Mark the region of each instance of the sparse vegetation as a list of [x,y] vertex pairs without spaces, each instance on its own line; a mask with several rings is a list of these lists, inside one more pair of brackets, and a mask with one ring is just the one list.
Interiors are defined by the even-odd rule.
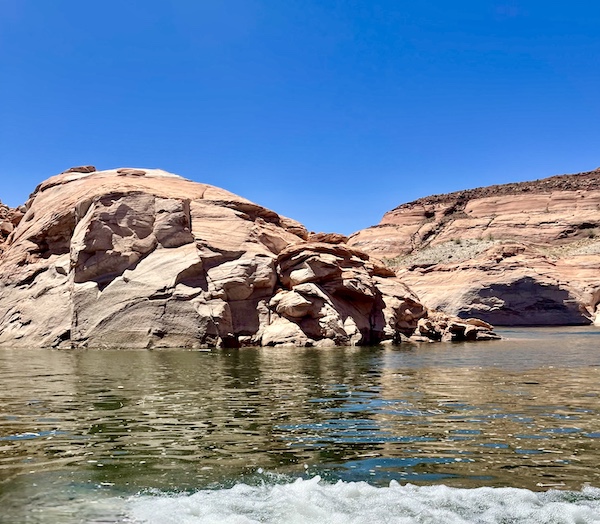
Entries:
[[476,257],[494,245],[495,241],[476,239],[464,239],[456,238],[446,242],[434,245],[407,255],[400,256],[384,260],[388,267],[395,268],[403,266],[428,266],[440,263],[456,263]]

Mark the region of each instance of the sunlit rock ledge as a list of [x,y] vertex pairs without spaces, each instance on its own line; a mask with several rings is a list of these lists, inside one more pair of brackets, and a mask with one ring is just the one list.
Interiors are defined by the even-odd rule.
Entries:
[[391,344],[410,342],[496,339],[490,325],[476,319],[462,320],[427,308],[394,273],[360,250],[348,246],[341,234],[311,234],[299,223],[220,188],[194,182],[161,170],[128,168],[98,171],[92,165],[72,168],[41,183],[19,211],[2,207],[1,223],[10,222],[0,240],[0,345],[13,347],[120,348],[283,346],[316,346]]

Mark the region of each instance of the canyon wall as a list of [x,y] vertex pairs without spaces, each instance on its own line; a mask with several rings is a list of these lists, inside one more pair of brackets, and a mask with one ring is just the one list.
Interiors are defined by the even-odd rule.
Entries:
[[413,289],[426,305],[463,317],[477,316],[496,325],[551,325],[600,323],[598,305],[600,301],[600,170],[573,175],[562,175],[536,181],[492,186],[428,197],[399,206],[386,214],[379,225],[362,230],[350,237],[349,245],[381,258]]

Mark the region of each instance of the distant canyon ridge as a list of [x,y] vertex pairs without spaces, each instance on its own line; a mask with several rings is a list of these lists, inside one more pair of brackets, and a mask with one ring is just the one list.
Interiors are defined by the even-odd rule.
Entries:
[[13,347],[102,348],[130,348],[280,346],[328,346],[413,343],[429,341],[482,340],[498,338],[488,324],[478,319],[463,319],[426,307],[392,270],[368,254],[347,244],[343,235],[310,233],[299,223],[220,188],[194,182],[162,170],[127,168],[99,171],[93,166],[78,166],[48,179],[37,187],[26,204],[16,209],[0,206],[0,345]]
[[380,224],[355,233],[348,241],[349,245],[382,259],[429,306],[460,317],[475,316],[496,325],[557,325],[600,324],[600,169],[589,172],[557,176],[535,181],[492,186],[423,198],[397,207],[385,214]]

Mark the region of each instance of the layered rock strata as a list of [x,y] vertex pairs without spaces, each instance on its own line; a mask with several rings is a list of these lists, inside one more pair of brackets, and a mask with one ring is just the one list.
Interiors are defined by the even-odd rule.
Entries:
[[309,234],[301,224],[224,190],[158,170],[126,169],[99,171],[84,165],[51,178],[37,187],[25,207],[25,214],[8,236],[0,262],[0,345],[16,346],[91,347],[192,347],[278,345],[322,346],[397,343],[410,336],[414,340],[450,340],[495,338],[490,326],[477,320],[461,320],[428,310],[394,274],[357,249],[347,246],[341,234]]
[[424,198],[398,207],[386,214],[380,224],[350,236],[349,244],[384,259],[427,305],[461,317],[476,316],[498,325],[552,325],[600,323],[600,170],[573,175],[563,175],[537,181],[486,187]]

